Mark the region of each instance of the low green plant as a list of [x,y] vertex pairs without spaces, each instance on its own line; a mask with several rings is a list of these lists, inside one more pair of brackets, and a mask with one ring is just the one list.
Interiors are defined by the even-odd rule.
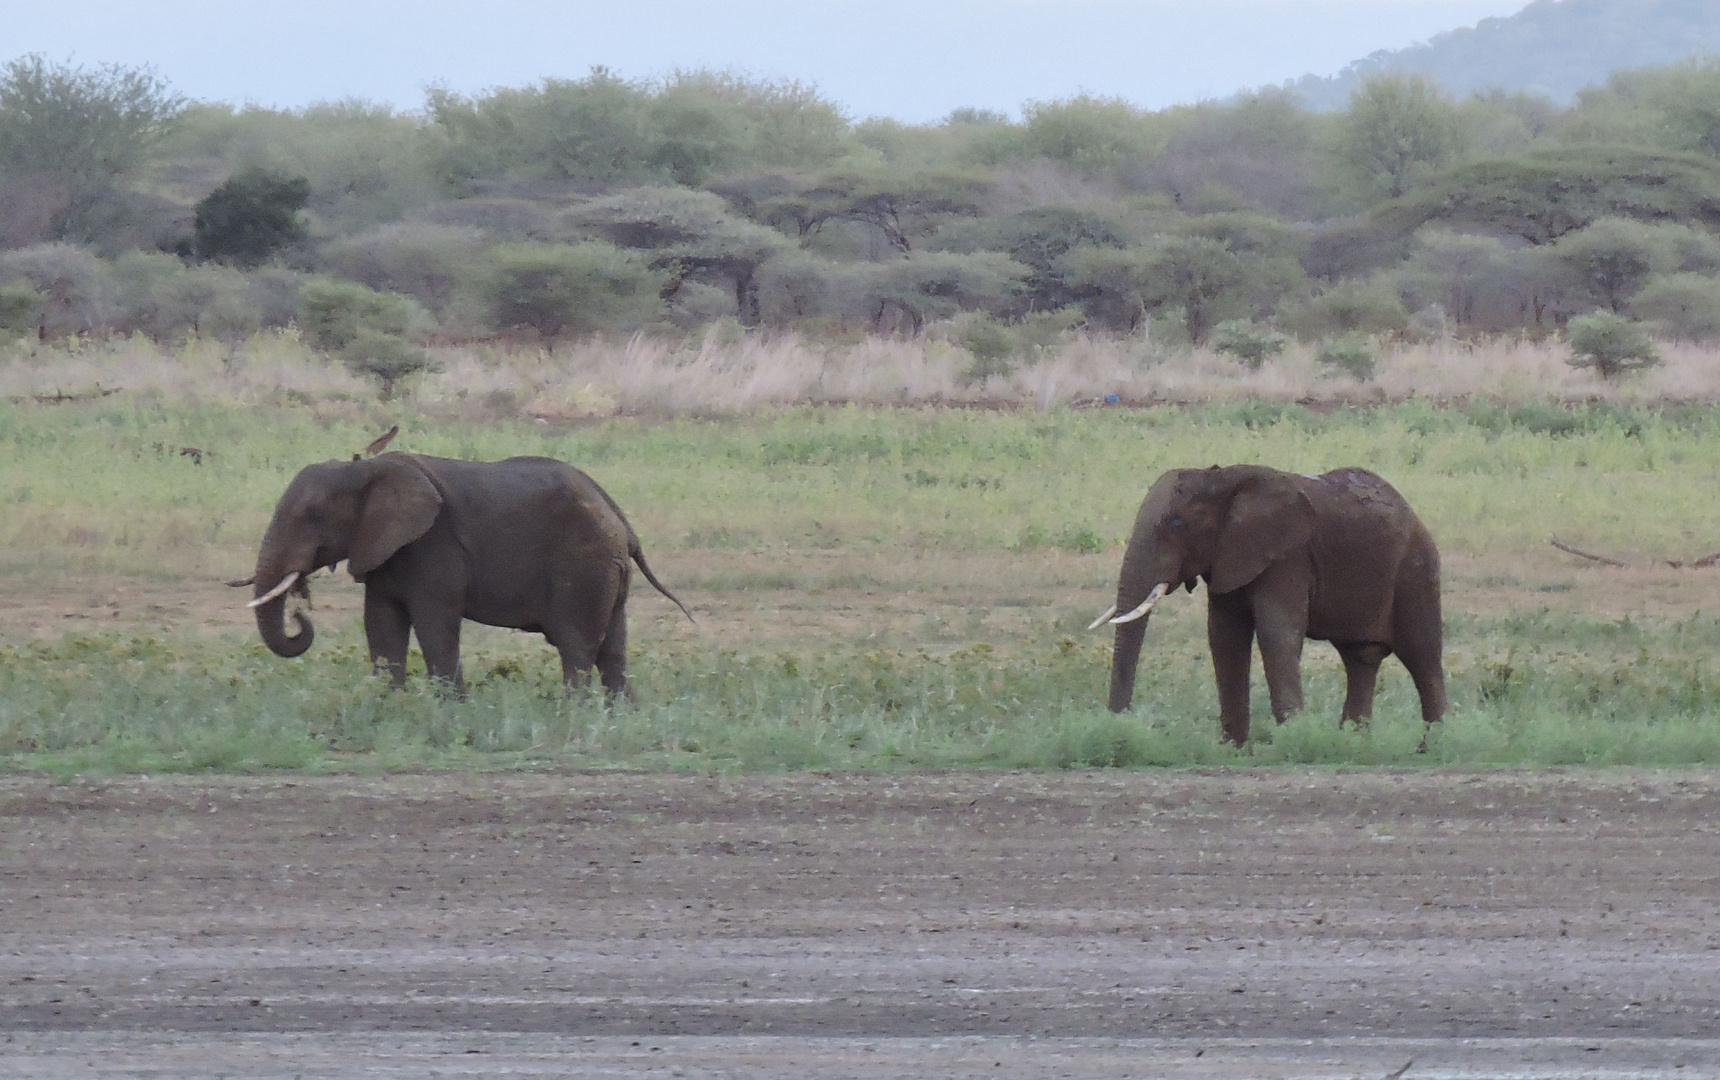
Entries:
[[1631,320],[1608,311],[1598,310],[1586,315],[1572,318],[1567,325],[1567,341],[1573,354],[1566,362],[1574,368],[1594,370],[1603,380],[1611,380],[1658,365],[1662,360],[1644,328]]
[[46,299],[43,295],[24,281],[14,280],[0,286],[0,342],[22,336],[34,330],[36,323]]
[[1375,375],[1377,360],[1374,344],[1366,335],[1359,333],[1350,333],[1320,341],[1316,348],[1315,360],[1321,366],[1361,382],[1369,381]]
[[366,328],[361,330],[338,354],[347,368],[356,374],[377,379],[381,387],[381,396],[384,401],[392,400],[398,383],[411,375],[436,369],[436,363],[424,349],[396,335],[380,332]]
[[307,282],[300,288],[298,298],[298,326],[306,341],[314,347],[329,353],[340,353],[366,332],[405,338],[434,325],[426,309],[409,298],[393,293],[381,292],[357,283],[329,278],[319,278]]
[[1245,319],[1223,321],[1215,327],[1208,341],[1216,351],[1232,356],[1251,371],[1259,370],[1266,361],[1281,354],[1286,346],[1288,339],[1285,335],[1270,328]]

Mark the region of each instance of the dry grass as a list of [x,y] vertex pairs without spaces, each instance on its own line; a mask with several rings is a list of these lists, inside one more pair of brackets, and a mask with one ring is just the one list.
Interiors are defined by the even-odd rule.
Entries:
[[[442,371],[422,377],[405,392],[419,408],[557,420],[617,415],[663,416],[730,413],[761,406],[812,403],[988,405],[1047,409],[1113,395],[1127,402],[1204,402],[1249,399],[1367,402],[1418,396],[1442,399],[1481,395],[1508,400],[1713,400],[1720,385],[1720,349],[1664,345],[1665,365],[1641,376],[1612,385],[1564,363],[1569,351],[1557,343],[1444,341],[1383,349],[1376,378],[1365,384],[1320,370],[1307,347],[1296,346],[1255,373],[1210,350],[1160,350],[1136,340],[1080,336],[1003,376],[972,384],[961,376],[972,358],[946,341],[873,337],[850,343],[816,343],[792,335],[748,336],[730,342],[714,332],[698,342],[642,337],[622,341],[592,340],[549,349],[472,345],[436,349]],[[302,344],[290,333],[262,335],[234,349],[203,341],[169,350],[142,339],[85,342],[38,349],[16,346],[0,360],[0,396],[13,398],[114,389],[171,399],[255,403],[296,398],[368,399],[375,388]]]

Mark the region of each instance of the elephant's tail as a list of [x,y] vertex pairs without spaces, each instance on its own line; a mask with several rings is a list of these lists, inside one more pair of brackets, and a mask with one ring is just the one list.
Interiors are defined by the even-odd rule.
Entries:
[[642,548],[629,527],[629,553],[649,583],[658,591],[677,605],[692,623],[696,624],[696,620],[686,606],[657,579],[647,564]]

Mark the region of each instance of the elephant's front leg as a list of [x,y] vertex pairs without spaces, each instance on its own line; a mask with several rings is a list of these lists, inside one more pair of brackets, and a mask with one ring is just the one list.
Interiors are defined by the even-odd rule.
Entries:
[[460,655],[460,643],[462,616],[460,611],[439,606],[429,611],[415,610],[412,619],[429,676],[446,684],[457,696],[464,697],[465,691]]
[[1238,746],[1247,743],[1250,727],[1249,683],[1254,633],[1254,620],[1251,608],[1245,597],[1234,592],[1222,595],[1209,595],[1208,620],[1208,635],[1220,703],[1220,720],[1224,739]]
[[1305,639],[1303,628],[1274,625],[1257,618],[1257,634],[1274,717],[1280,724],[1302,709],[1304,701],[1300,674],[1300,661]]
[[364,625],[373,669],[387,671],[394,687],[398,688],[404,685],[406,674],[406,663],[411,627],[409,615],[404,605],[383,595],[375,588],[367,588],[364,597]]

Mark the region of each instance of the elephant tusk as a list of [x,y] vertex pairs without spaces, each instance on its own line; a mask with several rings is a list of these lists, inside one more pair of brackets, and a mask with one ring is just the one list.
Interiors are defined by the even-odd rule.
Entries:
[[1154,587],[1147,597],[1138,607],[1123,615],[1110,619],[1111,625],[1118,625],[1134,621],[1145,616],[1166,593],[1169,587],[1167,583],[1160,583]]
[[247,608],[256,608],[280,596],[288,591],[300,577],[300,573],[296,571],[290,573],[285,577],[272,589],[267,593],[257,597],[247,603]]
[[1089,631],[1095,630],[1103,624],[1115,614],[1117,610],[1116,604],[1112,604],[1086,628]]
[[246,587],[254,584],[254,577],[246,577],[248,578],[230,580],[224,583],[229,587]]

